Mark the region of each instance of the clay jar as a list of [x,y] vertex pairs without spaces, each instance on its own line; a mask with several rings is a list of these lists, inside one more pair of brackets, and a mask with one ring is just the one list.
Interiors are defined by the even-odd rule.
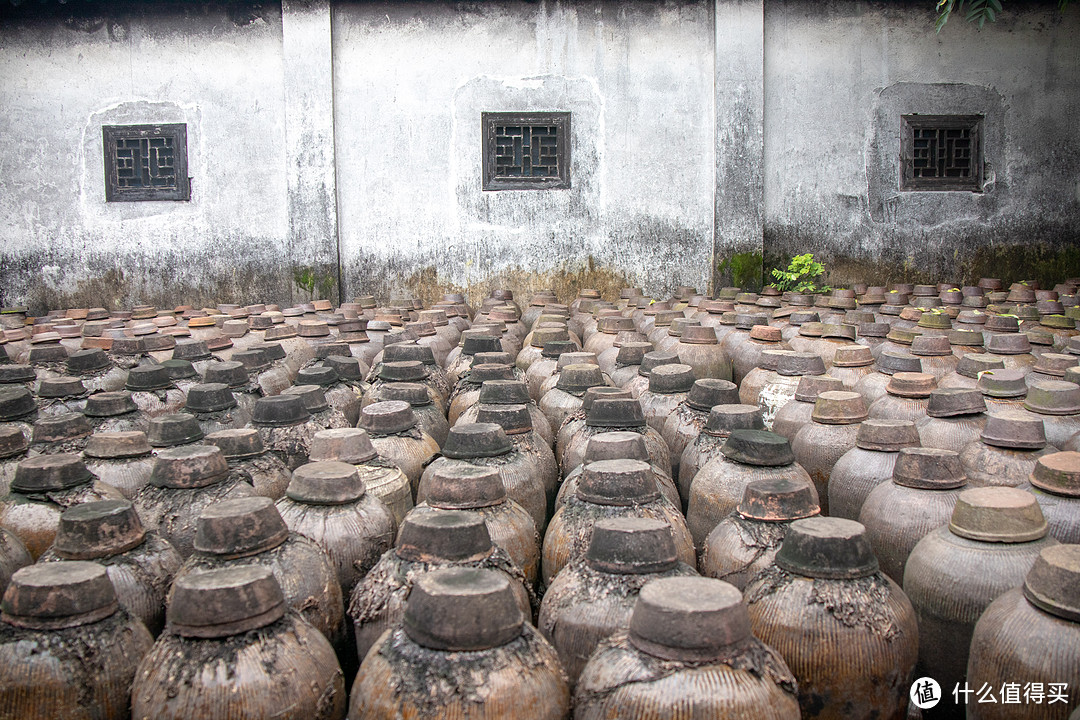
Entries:
[[532,426],[531,416],[526,405],[497,405],[479,404],[477,415],[477,423],[497,423],[504,431],[517,450],[529,461],[533,463],[537,474],[544,486],[548,509],[552,506],[558,486],[559,476],[559,468],[552,448]]
[[886,395],[869,405],[869,418],[910,420],[916,423],[926,416],[926,410],[930,396],[937,384],[932,374],[925,373],[896,372],[886,384]]
[[639,398],[647,424],[661,434],[665,423],[679,404],[685,400],[695,380],[692,369],[687,365],[677,363],[654,369],[650,376],[649,389],[642,393]]
[[[649,376],[655,368],[663,365],[680,363],[680,360],[676,354],[654,351],[645,353],[638,368],[638,375],[622,384],[623,389],[628,391],[635,398],[639,397],[641,393],[647,390],[649,385]],[[718,379],[728,379],[722,377]]]
[[959,360],[954,354],[948,338],[940,335],[923,335],[913,339],[911,346],[911,354],[920,358],[922,371],[932,375],[938,380],[952,372],[958,367]]
[[[1039,717],[1066,720],[1070,708],[1080,703],[1080,599],[1080,545],[1060,545],[1043,549],[1026,576],[1022,587],[1009,590],[992,602],[980,617],[973,632],[967,674],[969,686],[1001,688],[1009,682],[1025,688],[1037,683],[1055,684],[1063,688],[1068,701],[1038,708]],[[968,717],[977,720],[1020,717],[1025,713],[1020,706],[982,704],[968,701]]]
[[[615,387],[603,386],[589,388],[584,394],[581,407],[569,415],[563,422],[557,433],[555,447],[555,453],[557,460],[563,456],[570,441],[587,427],[587,417],[596,399],[601,398],[630,398],[629,392]],[[560,463],[560,471],[564,477],[577,468],[564,467]]]
[[37,393],[38,412],[41,417],[74,413],[80,413],[84,410],[89,391],[78,378],[70,377],[43,378],[39,383]]
[[689,500],[692,481],[701,468],[717,457],[721,457],[721,451],[731,432],[737,429],[764,429],[761,408],[750,405],[728,404],[715,406],[710,411],[705,426],[695,440],[686,447],[680,460],[679,473],[677,484],[684,508]]
[[745,377],[757,364],[763,350],[770,349],[791,350],[790,346],[782,340],[780,329],[762,323],[751,328],[748,339],[734,348],[731,354],[732,372],[732,380],[739,385]]
[[790,444],[795,457],[813,481],[818,492],[823,514],[828,514],[828,485],[832,470],[839,458],[855,447],[859,424],[868,417],[864,398],[857,393],[844,391],[821,392],[816,401],[811,421],[800,429]]
[[458,345],[448,353],[447,362],[445,370],[449,386],[454,387],[462,375],[467,373],[472,364],[474,355],[478,352],[490,352],[501,351],[502,347],[499,338],[485,330],[477,329],[470,329],[462,332]]
[[368,493],[355,467],[342,462],[324,461],[310,463],[295,470],[285,496],[276,502],[277,509],[290,531],[306,536],[315,542],[329,555],[345,598],[393,543],[395,526],[392,514],[383,502]]
[[319,431],[313,439],[309,456],[312,462],[337,461],[354,465],[368,493],[383,501],[390,510],[398,525],[413,505],[412,490],[407,476],[392,462],[379,456],[365,430],[356,428],[342,428]]
[[358,655],[362,660],[385,631],[399,624],[404,616],[410,595],[418,578],[434,570],[450,567],[465,567],[489,570],[498,573],[509,581],[516,605],[525,618],[532,618],[532,590],[522,571],[502,548],[492,543],[485,521],[475,514],[449,510],[438,513],[424,513],[408,516],[402,525],[400,534],[394,549],[387,551],[351,594],[348,611],[354,626]]
[[581,673],[575,697],[575,719],[588,720],[617,717],[660,717],[682,720],[701,717],[723,719],[748,717],[791,720],[800,718],[794,678],[780,654],[752,634],[746,606],[739,591],[727,583],[709,578],[658,578],[643,587],[632,612],[628,631],[618,633],[601,644]]
[[746,487],[742,499],[733,511],[710,532],[703,545],[698,567],[702,575],[716,578],[732,584],[741,591],[760,572],[771,565],[792,521],[817,515],[820,511],[813,486],[807,481],[787,477],[752,481]]
[[978,439],[985,427],[987,419],[986,406],[980,392],[974,389],[948,388],[939,388],[932,391],[926,409],[926,416],[916,422],[922,446],[937,448],[959,452],[971,442]]
[[143,413],[134,402],[129,392],[125,391],[95,393],[88,398],[84,413],[96,432],[122,432],[135,431],[148,432],[150,418]]
[[292,470],[307,462],[310,444],[314,435],[323,428],[311,421],[311,415],[304,405],[303,400],[297,395],[282,394],[276,396],[261,398],[256,402],[252,415],[251,426],[257,430],[266,450],[275,454]]
[[656,578],[697,575],[694,569],[679,562],[670,527],[659,520],[627,517],[600,521],[596,525],[585,556],[570,563],[560,572],[546,592],[540,609],[537,627],[556,649],[569,678],[571,690],[587,660],[600,642],[616,632],[628,630],[633,608],[642,587]]
[[1022,371],[1001,369],[983,372],[980,376],[977,383],[977,389],[982,393],[989,412],[1010,409],[1022,409],[1029,389]]
[[793,440],[800,428],[811,420],[817,398],[822,392],[843,390],[843,381],[824,375],[803,375],[799,379],[794,392],[794,397],[780,405],[773,418],[771,431]]
[[164,368],[156,365],[139,365],[128,370],[125,388],[131,392],[132,399],[142,412],[149,417],[178,411],[185,405],[185,396],[174,384]]
[[572,341],[554,341],[546,343],[541,353],[541,357],[531,364],[525,375],[525,381],[527,385],[530,397],[533,401],[538,403],[542,397],[541,389],[547,380],[554,376],[559,371],[559,360],[562,355],[577,352],[580,348]]
[[[757,404],[760,393],[764,387],[777,381],[778,377],[778,368],[780,359],[786,355],[793,354],[794,351],[788,350],[766,349],[761,354],[757,364],[743,379],[738,385],[740,401],[749,404]],[[790,381],[793,386],[798,380]]]
[[538,406],[547,419],[551,428],[556,429],[560,428],[565,419],[582,406],[584,394],[588,388],[606,385],[603,375],[598,365],[586,364],[573,364],[563,368],[553,389],[543,394]]
[[991,334],[987,339],[985,347],[987,353],[1002,361],[1006,369],[1015,369],[1027,374],[1031,371],[1037,360],[1032,353],[1032,346],[1027,335],[1020,332]]
[[255,495],[252,486],[230,474],[227,461],[219,448],[207,445],[189,445],[160,451],[155,461],[148,484],[139,489],[132,501],[147,530],[155,531],[166,540],[185,558],[192,554],[198,517],[206,507],[225,499]]
[[602,432],[617,431],[634,432],[643,436],[649,456],[649,462],[670,477],[671,466],[670,451],[661,434],[647,425],[640,403],[632,398],[618,397],[598,397],[589,408],[584,427],[567,439],[565,445],[560,444],[559,466],[567,472],[581,464],[590,438]]
[[15,573],[0,606],[0,715],[11,718],[70,718],[74,720],[125,720],[130,717],[131,684],[139,662],[150,649],[154,640],[143,623],[122,608],[104,567],[91,562],[67,562],[30,566]]
[[435,470],[423,481],[424,499],[410,514],[417,517],[429,513],[438,514],[445,511],[459,511],[478,515],[485,520],[493,544],[503,549],[521,570],[530,584],[535,585],[539,578],[540,554],[540,539],[535,521],[521,505],[509,498],[497,469],[462,464]]
[[449,425],[446,418],[433,401],[430,389],[418,383],[398,382],[400,383],[389,383],[383,387],[381,395],[384,401],[403,401],[408,403],[414,412],[421,430],[431,436],[440,447],[445,443]]
[[[585,466],[592,462],[625,459],[649,462],[647,446],[642,435],[636,433],[612,431],[592,436],[589,440],[583,462],[568,474],[559,488],[554,507],[556,511],[564,505],[567,498],[575,493]],[[678,508],[682,505],[678,490],[672,478],[654,465],[651,465],[651,474],[660,492]]]
[[[432,401],[444,416],[451,407],[453,397],[449,392],[444,396],[441,388],[433,380],[429,368],[420,361],[387,362],[378,366],[378,371],[369,388],[364,392],[361,404],[361,409],[371,404],[385,400],[383,393],[383,388],[396,383],[408,383],[424,385],[429,391]],[[461,410],[454,410],[454,417]],[[459,380],[459,386],[464,382]]]
[[195,416],[204,435],[220,430],[245,427],[251,420],[250,409],[241,409],[229,387],[223,383],[205,383],[192,386],[188,392],[187,400],[184,411]]
[[[282,590],[269,568],[249,565],[196,573],[175,582],[165,631],[139,666],[132,689],[132,717],[143,719],[177,720],[196,717],[217,720],[227,718],[276,716],[291,720],[341,720],[347,702],[342,672],[329,640],[287,606]],[[229,682],[219,681],[227,675]]]
[[608,372],[611,383],[616,387],[622,387],[638,376],[638,371],[646,353],[652,351],[652,344],[645,341],[631,341],[623,343],[615,357],[613,365]]
[[844,345],[837,348],[833,357],[833,362],[828,371],[829,376],[842,380],[845,390],[853,390],[862,378],[875,372],[873,354],[869,347],[861,345]]
[[1030,413],[1014,410],[988,413],[986,425],[978,440],[972,441],[959,454],[972,487],[1005,486],[1015,487],[1027,482],[1039,458],[1057,450],[1046,442],[1043,423]]
[[547,417],[530,398],[525,383],[519,380],[489,380],[482,384],[477,404],[462,413],[458,418],[458,423],[467,423],[476,422],[480,405],[523,405],[527,407],[533,428],[549,446],[554,445],[555,439],[554,431]]
[[365,407],[361,413],[360,427],[366,431],[373,446],[381,457],[397,465],[408,478],[414,495],[423,469],[440,450],[434,439],[417,426],[416,417],[409,404],[403,401],[384,401]]
[[283,496],[291,477],[291,472],[280,457],[266,451],[258,431],[252,428],[222,430],[205,435],[204,443],[220,448],[228,463],[231,475],[248,483],[254,488],[256,494],[275,500]]
[[793,521],[773,565],[749,583],[745,592],[753,632],[782,655],[797,679],[802,718],[888,718],[902,720],[906,715],[910,685],[918,653],[920,636],[913,607],[899,586],[881,572],[862,525],[848,519],[816,517]]
[[429,573],[416,581],[402,622],[386,632],[365,659],[356,678],[348,716],[351,720],[417,717],[522,718],[526,720],[563,720],[569,716],[569,690],[555,650],[526,620],[515,600],[511,581],[493,571],[470,568],[449,568]]
[[62,511],[79,504],[101,500],[118,500],[124,497],[119,491],[97,479],[86,467],[76,454],[58,454],[32,457],[19,463],[12,481],[10,492],[0,503],[0,525],[18,537],[35,560],[53,543]]
[[22,542],[12,533],[0,526],[0,597],[7,587],[14,572],[23,567],[33,564],[33,560]]
[[343,598],[337,575],[328,555],[318,544],[304,536],[290,531],[271,500],[264,496],[221,501],[205,509],[199,518],[194,544],[195,551],[183,564],[176,576],[177,580],[203,571],[254,565],[268,568],[273,574],[281,588],[287,606],[316,628],[336,647],[346,639]]
[[1029,482],[1018,487],[1031,491],[1036,497],[1048,524],[1048,535],[1063,543],[1080,544],[1080,453],[1073,451],[1047,454],[1039,458],[1031,474]]
[[881,353],[875,364],[875,372],[865,375],[857,381],[854,390],[864,396],[869,405],[887,394],[886,387],[890,380],[892,375],[898,372],[921,372],[921,359],[907,353],[887,351]]
[[916,544],[925,536],[948,522],[959,494],[967,483],[958,454],[952,451],[930,448],[905,448],[899,452],[892,481],[878,486],[869,494],[860,511],[859,520],[866,528],[869,539],[883,571],[898,584],[902,584],[907,559]]
[[1031,383],[1023,407],[1043,422],[1047,443],[1056,447],[1061,447],[1075,434],[1080,431],[1080,386],[1070,382],[1056,380]]
[[152,448],[147,440],[146,434],[140,431],[94,433],[88,440],[83,452],[84,461],[88,469],[98,477],[101,481],[114,487],[126,497],[131,498],[144,485],[148,482],[153,465]]
[[455,387],[450,399],[448,414],[448,423],[451,427],[458,422],[461,415],[467,410],[474,407],[479,401],[479,396],[483,383],[494,380],[511,380],[515,379],[514,369],[507,363],[484,363],[475,363],[468,373],[464,375]]
[[344,413],[330,405],[326,394],[319,385],[295,385],[284,390],[280,395],[299,397],[305,409],[310,414],[310,418],[306,423],[317,430],[352,427]]
[[82,504],[68,509],[61,515],[54,543],[40,558],[40,562],[73,561],[92,561],[105,567],[119,602],[127,612],[141,621],[153,635],[157,635],[164,625],[166,592],[183,561],[171,544],[156,534],[146,532],[131,502],[127,500],[105,500]]
[[652,477],[649,463],[633,460],[604,460],[586,465],[576,491],[555,514],[545,534],[542,555],[543,582],[546,587],[559,571],[572,560],[585,555],[596,523],[604,518],[627,517],[642,517],[660,520],[671,526],[680,560],[693,567],[696,558],[692,538],[679,509],[660,493]]
[[[825,374],[825,366],[820,357],[812,353],[802,353],[790,352],[778,357],[776,376],[762,386],[755,396],[750,397],[751,393],[744,393],[746,387],[740,388],[740,398],[745,397],[747,403],[761,405],[767,429],[772,429],[774,421],[781,409],[796,398],[801,380],[804,376],[820,376]],[[803,387],[803,396],[820,384],[809,381]],[[840,382],[828,386],[842,389]],[[820,392],[824,386],[816,388]]]
[[796,461],[786,438],[763,430],[733,430],[721,449],[721,456],[704,465],[694,478],[690,488],[686,518],[696,547],[701,548],[709,534],[742,500],[747,486],[753,481],[767,479],[787,479],[810,482],[810,477]]
[[6,495],[10,488],[10,483],[14,476],[18,463],[27,457],[27,453],[29,446],[28,440],[21,427],[13,424],[0,424],[0,493]]
[[683,452],[698,436],[706,425],[712,406],[736,403],[738,399],[739,388],[729,381],[714,379],[695,380],[686,397],[666,419],[660,433],[669,448],[672,464],[672,476],[678,478]]
[[[385,346],[381,363],[399,363],[420,362],[428,373],[428,377],[423,380],[402,377],[397,379],[414,382],[422,382],[433,388],[437,392],[436,403],[443,407],[447,406],[451,390],[446,371],[437,363],[431,349],[427,346],[403,342],[400,342]],[[382,373],[378,357],[372,367],[372,372],[381,377]]]
[[89,393],[123,390],[126,383],[127,374],[126,370],[115,366],[103,350],[98,347],[76,351],[69,356],[65,365],[65,370],[68,375],[78,377]]
[[348,422],[348,427],[355,427],[359,419],[361,401],[354,388],[341,381],[336,370],[328,365],[306,367],[299,371],[295,381],[295,385],[314,385],[319,387],[325,394],[327,402],[332,408],[341,412]]
[[856,437],[856,446],[841,456],[834,466],[829,481],[829,505],[831,516],[857,520],[863,504],[871,492],[877,487],[891,480],[898,454],[904,448],[919,447],[920,441],[917,430],[911,421],[868,419],[860,424]]
[[1037,502],[1031,494],[1014,488],[970,488],[959,494],[948,524],[928,533],[914,548],[908,558],[903,585],[918,615],[920,639],[919,672],[931,676],[946,689],[964,681],[974,626],[980,615],[995,598],[1020,585],[1043,548],[1058,542],[1046,536],[1047,526]]

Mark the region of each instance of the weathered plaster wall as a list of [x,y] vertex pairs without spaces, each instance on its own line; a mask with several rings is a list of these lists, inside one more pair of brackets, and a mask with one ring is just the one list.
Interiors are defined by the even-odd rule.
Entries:
[[[364,291],[381,295],[426,290],[425,297],[437,299],[436,289],[462,286],[477,294],[503,283],[521,292],[551,286],[565,294],[581,285],[613,290],[628,282],[662,294],[681,284],[707,286],[713,242],[714,138],[711,2],[541,2],[532,3],[338,3],[334,5],[334,81],[340,228],[346,295]],[[571,190],[485,192],[481,188],[481,111],[569,110],[572,114]]]
[[[190,3],[160,4],[75,3],[57,6],[53,18],[30,6],[36,17],[19,18],[9,6],[0,28],[0,303],[29,303],[36,308],[153,303],[204,302],[259,298],[290,298],[292,276],[284,262],[287,232],[281,16],[273,5],[227,8]],[[101,124],[187,123],[189,171],[192,181],[191,202],[105,203]]]
[[[1080,127],[1074,121],[1080,111],[1080,16],[1071,6],[1063,15],[1052,3],[1010,2],[998,22],[979,29],[957,16],[938,34],[933,33],[933,3],[872,3],[843,0],[795,0],[765,3],[765,233],[766,267],[808,250],[825,258],[833,282],[976,278],[985,274],[1021,280],[1021,275],[1063,276],[1080,274]],[[899,192],[898,167],[900,114],[985,114],[986,192]]]

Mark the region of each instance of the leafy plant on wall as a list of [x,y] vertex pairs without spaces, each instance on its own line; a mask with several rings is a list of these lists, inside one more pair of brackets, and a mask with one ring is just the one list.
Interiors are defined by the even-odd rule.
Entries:
[[816,282],[825,272],[825,267],[822,263],[815,261],[812,252],[792,257],[787,270],[775,268],[770,272],[775,279],[773,286],[782,292],[789,291],[800,293],[812,293],[826,291],[830,289],[827,285],[818,286]]

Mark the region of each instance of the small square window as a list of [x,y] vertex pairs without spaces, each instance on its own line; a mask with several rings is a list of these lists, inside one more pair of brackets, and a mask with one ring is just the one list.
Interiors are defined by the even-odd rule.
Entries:
[[164,124],[158,125],[102,126],[104,157],[106,202],[170,200],[190,201],[190,186],[187,174],[186,124]]
[[982,162],[981,128],[983,117],[978,115],[902,115],[901,150],[902,173],[900,189],[922,191],[953,190],[982,192]]
[[482,114],[483,138],[483,190],[564,189],[570,187],[569,161],[570,112],[502,113],[486,112]]

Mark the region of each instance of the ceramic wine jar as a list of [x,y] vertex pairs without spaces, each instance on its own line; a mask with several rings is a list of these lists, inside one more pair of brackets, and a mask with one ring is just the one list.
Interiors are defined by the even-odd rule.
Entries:
[[1063,543],[1080,544],[1080,453],[1073,451],[1046,454],[1038,459],[1028,482],[1017,487],[1031,491],[1036,496],[1048,525],[1048,535]]
[[722,449],[732,431],[739,429],[764,429],[761,408],[752,405],[722,404],[712,408],[701,432],[684,450],[680,462],[678,480],[677,484],[684,508],[689,500],[692,481],[702,467],[721,455]]
[[800,428],[790,446],[796,459],[813,481],[817,490],[823,514],[829,514],[828,497],[828,484],[834,465],[847,452],[856,446],[859,424],[868,417],[864,399],[859,393],[844,391],[829,391],[820,394],[816,400],[810,422]]
[[977,440],[970,442],[959,454],[972,487],[989,486],[1006,486],[1015,487],[1027,482],[1039,457],[1057,451],[1046,442],[1043,423],[1033,414],[1015,410],[1005,410],[989,413],[985,427]]
[[905,448],[918,447],[920,442],[914,423],[904,420],[888,420],[868,419],[860,424],[856,437],[856,446],[841,456],[834,466],[829,481],[829,506],[831,516],[857,520],[862,506],[869,494],[878,486],[891,480],[898,453]]

